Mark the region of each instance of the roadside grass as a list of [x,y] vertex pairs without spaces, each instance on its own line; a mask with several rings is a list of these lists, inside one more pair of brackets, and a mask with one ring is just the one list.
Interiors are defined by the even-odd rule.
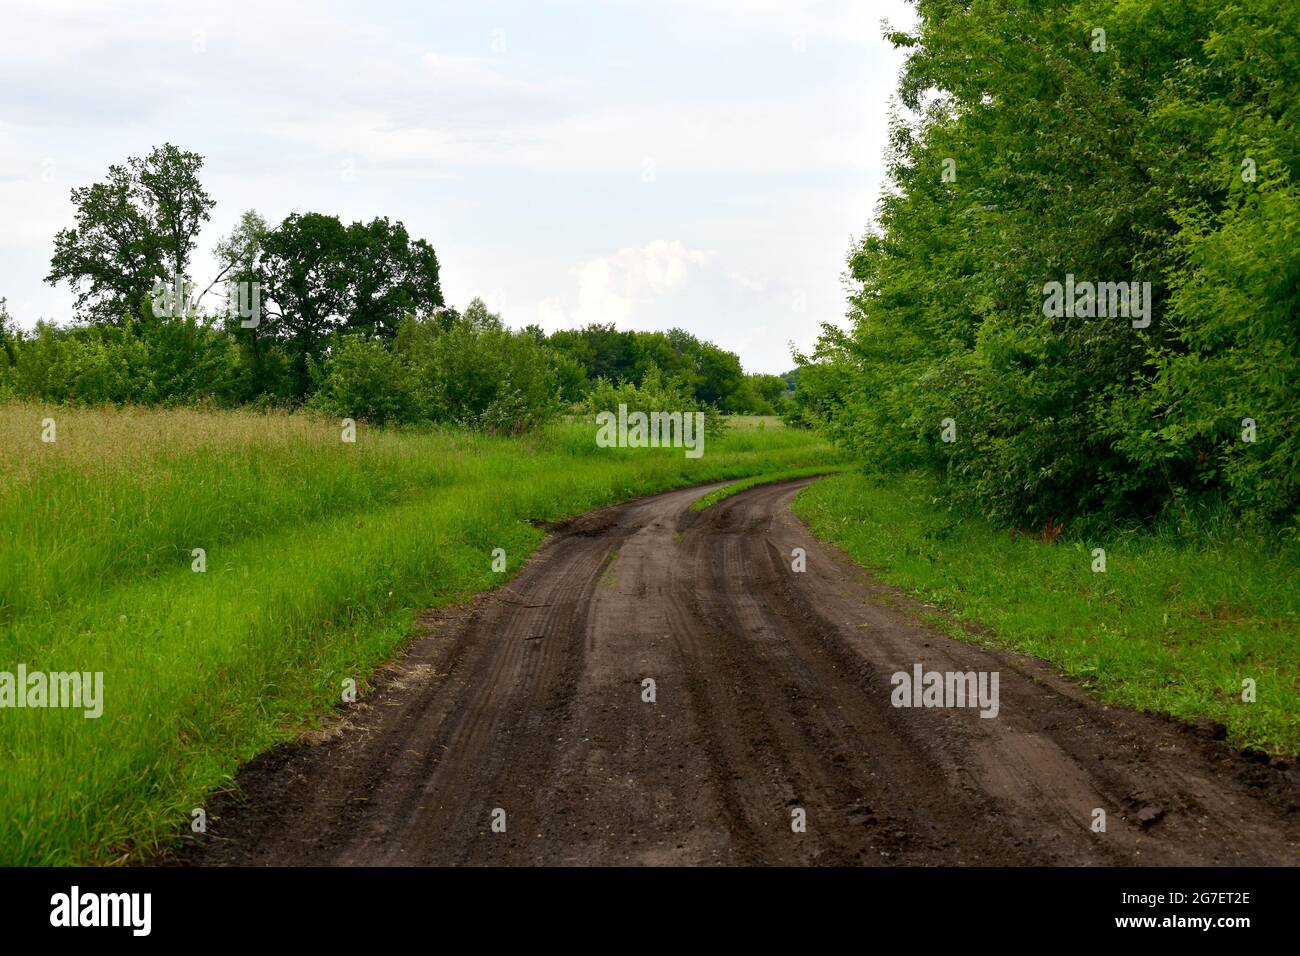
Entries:
[[[682,450],[597,448],[593,426],[560,422],[531,437],[506,439],[449,430],[406,432],[358,428],[355,444],[342,442],[338,421],[299,415],[184,410],[86,409],[10,404],[0,412],[0,670],[104,672],[104,715],[93,720],[71,709],[0,709],[0,864],[121,863],[146,857],[181,834],[210,791],[230,783],[239,764],[274,744],[321,725],[339,704],[345,678],[365,691],[375,670],[411,637],[419,610],[457,601],[508,581],[544,536],[529,520],[555,521],[613,502],[675,487],[834,462],[838,454],[814,435],[793,429],[739,429],[710,444],[702,459],[687,459]],[[506,550],[508,573],[490,572],[493,548]],[[55,418],[57,441],[39,440],[43,418]],[[206,572],[191,570],[196,547],[206,550]]]
[[[952,515],[935,499],[935,485],[916,475],[883,483],[855,472],[817,482],[800,493],[793,507],[816,535],[837,545],[879,576],[969,624],[953,636],[1012,649],[1050,662],[1094,691],[1103,701],[1169,714],[1190,721],[1205,717],[1226,725],[1231,743],[1288,755],[1300,752],[1300,563],[1295,548],[1236,537],[1226,531],[1191,543],[1164,532],[1116,534],[1105,540],[1058,540],[1054,543],[1010,535],[981,521]],[[1106,572],[1093,572],[1093,548],[1106,549]],[[1243,680],[1255,681],[1256,702],[1243,702]]]
[[844,472],[851,466],[844,465],[826,465],[804,468],[788,469],[743,479],[706,494],[691,504],[691,510],[697,512],[705,510],[725,499],[757,486],[807,477],[813,477]]

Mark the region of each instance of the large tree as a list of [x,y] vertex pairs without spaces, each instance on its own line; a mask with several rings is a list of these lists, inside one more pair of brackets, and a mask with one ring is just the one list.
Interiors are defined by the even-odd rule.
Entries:
[[323,352],[329,333],[342,327],[348,299],[349,247],[346,230],[337,217],[316,213],[290,215],[264,238],[262,268],[264,290],[273,304],[268,313],[275,336],[287,341],[293,354],[296,385],[299,394],[305,394],[309,383],[307,358],[319,356]]
[[126,164],[110,166],[106,181],[72,189],[71,198],[76,210],[76,225],[58,232],[47,283],[69,282],[77,298],[77,310],[85,319],[118,323],[124,313],[138,311],[157,281],[187,280],[191,254],[201,225],[209,219],[214,202],[203,188],[198,175],[204,161],[200,155],[166,144],[151,151],[145,158],[129,158]]
[[402,320],[410,314],[429,315],[444,304],[440,286],[438,260],[432,247],[424,240],[411,238],[402,222],[392,223],[385,217],[373,219],[369,224],[355,222],[347,229],[348,251],[351,262],[347,324],[350,329],[388,338],[394,336]]
[[161,237],[164,258],[172,276],[188,277],[190,258],[202,223],[206,222],[215,203],[202,187],[198,176],[204,159],[196,153],[181,150],[169,143],[154,149],[144,160],[132,159],[128,162],[139,184],[140,197],[148,213],[153,228]]
[[264,291],[273,306],[267,310],[272,333],[287,342],[293,355],[297,386],[304,395],[309,386],[308,359],[322,356],[333,332],[356,332],[391,338],[407,315],[431,315],[443,306],[437,259],[432,247],[423,240],[412,240],[401,222],[391,223],[385,217],[344,227],[338,217],[315,213],[292,214],[263,238],[261,269]]

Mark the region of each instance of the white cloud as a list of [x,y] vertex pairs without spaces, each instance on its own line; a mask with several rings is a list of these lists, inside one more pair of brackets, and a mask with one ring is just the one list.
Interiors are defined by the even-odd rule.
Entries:
[[754,276],[738,270],[734,270],[729,273],[729,278],[736,287],[745,292],[760,295],[766,293],[769,286],[769,279],[766,275]]
[[687,172],[717,172],[737,174],[802,173],[861,169],[875,161],[886,144],[886,129],[852,125],[846,128],[829,125],[797,101],[765,104],[762,111],[736,104],[625,108],[576,113],[539,123],[525,118],[513,123],[475,124],[419,123],[384,108],[342,110],[310,118],[269,122],[268,131],[279,138],[328,150],[347,148],[372,164],[423,163],[476,168],[486,166],[547,170],[561,169],[624,170],[639,182],[645,160],[654,162],[656,182]]
[[644,324],[664,298],[682,288],[708,261],[708,253],[688,248],[681,240],[656,239],[639,248],[623,248],[612,254],[587,260],[569,270],[576,281],[575,306],[567,310],[559,297],[548,297],[537,305],[538,322],[547,329],[611,322],[625,327],[659,327],[652,319],[649,326]]

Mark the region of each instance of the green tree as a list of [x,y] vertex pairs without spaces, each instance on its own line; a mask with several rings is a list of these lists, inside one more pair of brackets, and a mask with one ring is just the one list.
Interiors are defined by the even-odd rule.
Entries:
[[214,203],[198,181],[203,158],[165,143],[142,158],[129,158],[125,166],[111,165],[106,181],[72,189],[71,198],[76,210],[76,225],[56,233],[50,271],[45,280],[53,285],[66,280],[75,292],[77,310],[91,321],[121,322],[126,313],[134,313],[149,296],[156,282],[188,277],[190,258],[201,224],[208,220]]
[[318,359],[325,349],[330,334],[343,328],[348,304],[351,260],[347,231],[337,217],[316,213],[293,213],[264,237],[261,270],[267,299],[268,333],[285,342],[292,357],[292,373],[295,395],[305,396],[310,388],[309,360]]
[[260,272],[269,306],[267,333],[284,342],[292,355],[295,390],[300,397],[310,389],[309,363],[320,359],[332,333],[355,332],[392,339],[405,316],[436,314],[443,305],[436,254],[425,240],[411,240],[403,224],[382,218],[345,227],[337,217],[316,213],[294,214],[262,238]]
[[374,218],[369,224],[353,223],[347,229],[351,278],[345,325],[351,330],[392,339],[404,317],[414,314],[429,314],[444,305],[440,284],[438,260],[432,247],[423,239],[412,239],[401,222],[392,223],[386,218]]
[[204,160],[199,154],[181,150],[169,143],[154,149],[143,159],[132,159],[127,162],[139,185],[139,196],[144,205],[153,228],[160,237],[165,264],[171,276],[188,277],[191,254],[203,223],[208,221],[215,202],[202,187],[199,176]]

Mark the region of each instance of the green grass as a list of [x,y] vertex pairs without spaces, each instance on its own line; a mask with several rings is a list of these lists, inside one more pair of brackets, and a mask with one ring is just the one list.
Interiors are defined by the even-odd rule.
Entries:
[[[271,745],[322,724],[339,700],[345,677],[361,685],[412,636],[416,613],[504,583],[544,537],[528,520],[554,521],[609,503],[674,487],[832,462],[836,453],[806,432],[782,429],[743,430],[709,443],[701,459],[687,459],[680,449],[601,449],[594,444],[594,427],[562,423],[526,439],[499,439],[453,431],[402,432],[359,429],[355,444],[341,443],[338,423],[307,416],[129,410],[85,410],[8,404],[0,412],[0,670],[103,671],[105,711],[98,720],[67,709],[0,709],[0,864],[106,863],[139,858],[176,837],[209,792],[230,782],[238,765]],[[505,548],[510,573],[491,573],[491,551]],[[40,443],[40,420],[57,420],[57,443]],[[191,571],[194,548],[206,549],[207,572]]]
[[[1187,720],[1206,717],[1227,725],[1232,743],[1288,754],[1300,752],[1300,563],[1294,550],[1225,534],[1191,543],[1160,533],[1124,534],[1100,541],[1060,540],[1052,543],[1010,535],[978,520],[954,516],[935,500],[935,485],[915,476],[882,483],[853,472],[815,483],[800,494],[794,507],[817,535],[838,545],[885,580],[951,613],[959,622],[956,636],[1006,647],[1049,661],[1093,690],[1105,701],[1168,713]],[[1093,572],[1093,548],[1106,549],[1106,573]],[[1256,702],[1242,702],[1243,679],[1256,681]]]
[[843,472],[849,466],[837,465],[826,465],[789,469],[755,476],[737,481],[704,495],[692,503],[691,511],[703,511],[725,499],[757,486],[802,478]]

